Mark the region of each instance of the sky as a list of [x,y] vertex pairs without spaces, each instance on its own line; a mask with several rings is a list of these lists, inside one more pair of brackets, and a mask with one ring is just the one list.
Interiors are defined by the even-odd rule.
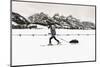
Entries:
[[60,13],[58,14],[63,15],[67,17],[67,16],[71,15],[76,18],[80,19],[80,21],[89,21],[95,23],[95,7],[91,6],[93,7],[87,6],[83,6],[69,5],[55,4],[40,3],[30,2],[17,2],[13,1],[12,4],[12,11],[15,12],[16,12],[27,18],[28,17],[36,13],[44,12],[45,13],[52,17],[55,13]]

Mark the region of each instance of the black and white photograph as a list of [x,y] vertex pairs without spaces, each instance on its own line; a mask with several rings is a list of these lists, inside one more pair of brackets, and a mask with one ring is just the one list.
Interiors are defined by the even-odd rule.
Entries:
[[12,8],[11,13],[11,34],[12,56],[12,66],[24,66],[48,64],[68,63],[81,62],[95,61],[96,59],[95,51],[96,39],[96,31],[96,9],[95,5],[81,5],[73,4],[53,3],[29,1],[12,1],[11,8]]

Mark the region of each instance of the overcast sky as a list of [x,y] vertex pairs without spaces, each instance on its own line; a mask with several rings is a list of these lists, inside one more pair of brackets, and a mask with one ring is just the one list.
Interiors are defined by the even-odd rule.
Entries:
[[66,16],[71,15],[79,19],[81,20],[79,21],[90,21],[94,23],[95,23],[95,7],[85,6],[80,6],[68,5],[54,4],[39,3],[35,3],[31,2],[33,3],[29,2],[12,2],[12,11],[15,12],[16,12],[22,15],[27,18],[28,17],[31,15],[34,15],[32,14],[43,12],[49,15],[50,16],[52,16],[56,13],[60,13],[58,14]]

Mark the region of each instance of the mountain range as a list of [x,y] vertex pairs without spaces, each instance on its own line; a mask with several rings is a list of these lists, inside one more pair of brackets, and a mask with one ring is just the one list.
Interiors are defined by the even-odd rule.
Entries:
[[12,29],[27,29],[34,28],[38,28],[37,24],[38,25],[47,26],[47,28],[49,24],[48,21],[52,24],[55,24],[56,28],[61,29],[78,29],[82,30],[80,29],[85,30],[94,30],[95,28],[95,24],[93,22],[85,21],[81,21],[81,20],[76,18],[71,15],[67,16],[61,16],[57,13],[52,16],[53,17],[48,16],[48,14],[42,13],[44,12],[34,14],[28,17],[27,19],[23,16],[18,13],[12,12]]

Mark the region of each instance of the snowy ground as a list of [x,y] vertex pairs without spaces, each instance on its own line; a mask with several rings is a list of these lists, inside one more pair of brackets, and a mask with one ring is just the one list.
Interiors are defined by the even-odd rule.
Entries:
[[[43,45],[48,45],[49,41],[50,34],[47,34],[51,32],[47,29],[33,29],[29,30],[29,29],[20,30],[16,29],[18,30],[13,29],[12,32],[12,58],[13,60],[12,64],[15,65],[19,65],[34,64],[51,63],[63,62],[67,62],[82,61],[95,60],[95,30],[75,30],[59,29],[55,30],[57,31],[57,36],[56,34],[57,39],[59,39],[62,44],[63,45],[60,45],[56,46],[56,43],[53,39],[52,42],[53,42],[55,46],[40,46]],[[77,44],[72,44],[68,43],[68,42],[73,39],[76,39],[80,42]],[[18,35],[21,34],[21,36]]]

